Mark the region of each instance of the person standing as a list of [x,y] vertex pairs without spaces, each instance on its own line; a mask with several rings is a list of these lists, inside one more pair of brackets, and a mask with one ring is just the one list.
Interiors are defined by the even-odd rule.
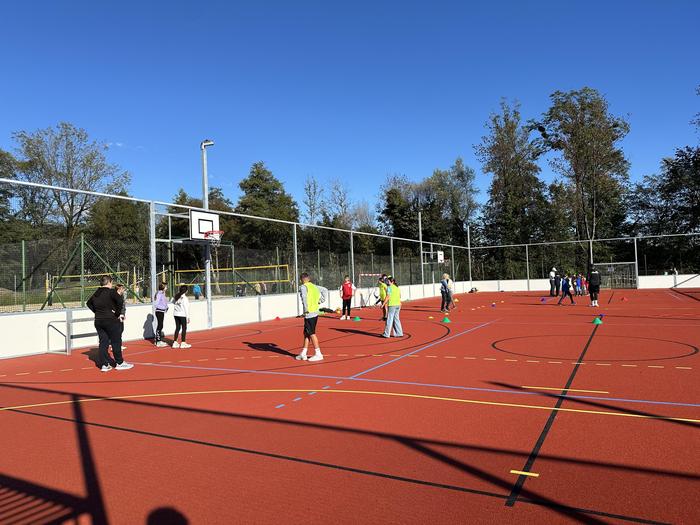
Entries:
[[400,319],[401,299],[400,290],[393,277],[388,278],[389,283],[384,304],[387,308],[387,316],[385,330],[382,336],[385,338],[391,337],[392,327],[393,329],[393,337],[403,337],[403,332]]
[[167,285],[164,283],[159,283],[159,290],[154,299],[155,313],[157,321],[157,326],[155,336],[155,346],[160,347],[165,347],[168,345],[164,340],[164,335],[163,331],[165,314],[169,308],[166,294],[167,290]]
[[601,283],[601,276],[599,272],[594,266],[590,266],[589,273],[587,279],[588,288],[590,296],[591,302],[590,306],[595,307],[599,307],[598,300]]
[[[302,283],[299,289],[303,310],[304,323],[303,332],[304,340],[302,352],[295,357],[296,360],[307,360],[313,362],[324,360],[316,333],[320,302],[321,303],[325,302],[328,295],[328,290],[312,283],[308,273],[302,273],[300,277]],[[315,352],[313,356],[309,357],[307,355],[309,343],[313,343]]]
[[558,297],[560,293],[561,284],[562,280],[560,273],[555,269],[555,297]]
[[98,365],[102,373],[112,370],[111,360],[107,349],[111,345],[115,370],[127,370],[133,368],[133,365],[124,361],[121,349],[121,324],[120,320],[123,302],[123,298],[114,290],[111,276],[103,276],[100,281],[100,286],[87,301],[88,308],[95,314],[94,325],[98,334],[99,342]]
[[572,284],[567,273],[564,277],[561,282],[562,288],[562,293],[557,305],[562,305],[562,301],[568,296],[571,300],[571,304],[575,304],[573,296],[571,290]]
[[349,320],[351,317],[351,304],[352,298],[355,292],[356,288],[352,282],[351,283],[350,276],[346,275],[340,288],[340,294],[342,301],[342,314],[340,318],[342,320]]
[[554,266],[550,272],[549,271],[550,292],[550,296],[553,297],[557,295],[555,295],[556,273],[556,269]]
[[[172,348],[181,348],[186,349],[192,346],[186,342],[187,327],[190,321],[189,318],[189,300],[186,294],[187,292],[187,285],[181,285],[172,302],[174,306],[173,313],[175,324],[175,329]],[[178,337],[181,330],[181,342],[178,342]]]
[[199,283],[195,283],[193,287],[193,294],[195,298],[195,300],[199,300],[200,296],[202,295],[202,291],[200,286]]
[[386,274],[382,274],[378,281],[379,297],[379,301],[382,305],[382,321],[386,321],[387,317],[386,297],[387,293],[388,283]]
[[452,296],[452,282],[448,273],[444,273],[440,282],[441,286],[440,290],[442,299],[441,304],[441,312],[446,313],[448,312],[451,306],[454,307]]
[[[123,337],[124,327],[126,312],[126,299],[125,295],[126,289],[123,284],[117,284],[115,288],[117,293],[121,296],[122,300],[122,306],[119,318],[121,325],[121,329],[122,341],[123,343]],[[126,349],[126,347],[122,345],[121,348],[122,351]]]

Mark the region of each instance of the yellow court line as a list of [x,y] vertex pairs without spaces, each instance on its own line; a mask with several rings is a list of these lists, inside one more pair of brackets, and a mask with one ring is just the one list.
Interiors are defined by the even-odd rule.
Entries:
[[[645,419],[688,422],[700,424],[700,419],[682,418],[607,411],[602,411],[510,403],[477,400],[392,392],[385,392],[358,390],[323,389],[314,391],[318,394],[328,394],[333,393],[378,396],[421,399],[479,405],[494,406],[564,412]],[[309,393],[309,388],[304,389],[247,389],[177,392],[145,394],[80,399],[4,407],[0,408],[0,412],[5,411],[69,404],[77,402],[82,403],[100,401],[179,396],[190,395],[200,395],[246,393]]]
[[[521,388],[529,389],[544,390],[548,390],[561,391],[565,388],[548,387],[528,386],[521,386]],[[608,394],[611,392],[605,391],[592,390],[572,389],[568,389],[566,390],[572,392],[593,393]]]
[[515,470],[510,470],[510,473],[513,474],[522,475],[532,477],[539,477],[539,474],[537,473],[523,471]]

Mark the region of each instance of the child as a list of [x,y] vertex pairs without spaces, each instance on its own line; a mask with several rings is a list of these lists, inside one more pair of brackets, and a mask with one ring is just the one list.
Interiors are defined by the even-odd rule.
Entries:
[[164,324],[164,316],[168,309],[168,300],[166,295],[167,287],[165,283],[159,283],[159,290],[154,299],[155,313],[157,321],[157,326],[155,336],[156,341],[155,346],[160,347],[166,347],[167,343],[163,340],[164,338],[163,328]]
[[388,279],[386,274],[382,274],[378,280],[379,296],[379,301],[382,305],[382,321],[386,321],[387,317],[387,313],[386,298],[388,283]]
[[384,302],[384,306],[387,307],[387,317],[385,329],[382,337],[387,338],[391,337],[392,326],[393,327],[394,337],[402,337],[403,335],[402,326],[400,320],[401,298],[400,290],[396,283],[396,280],[392,277],[388,278],[389,284]]
[[[301,279],[301,285],[299,291],[303,308],[304,324],[303,332],[304,338],[303,348],[301,353],[294,358],[297,360],[307,360],[313,362],[324,360],[321,352],[320,347],[316,333],[316,327],[318,319],[319,304],[326,301],[328,291],[326,288],[314,285],[311,281],[310,276],[306,273],[302,273],[300,277]],[[309,358],[307,355],[309,342],[314,343],[315,354]]]
[[356,288],[352,283],[349,276],[346,275],[342,284],[340,288],[340,293],[342,301],[342,314],[339,320],[349,320],[351,317],[351,304],[352,298],[355,292]]
[[571,300],[571,304],[575,305],[574,299],[571,290],[571,282],[567,273],[562,280],[561,283],[562,288],[561,289],[561,296],[558,302],[558,305],[562,305],[562,301],[568,296]]
[[582,277],[580,273],[575,276],[576,282],[576,295],[581,297],[582,293],[581,289],[582,285]]
[[195,300],[199,300],[200,296],[202,293],[199,283],[195,283],[193,287],[193,292],[195,299]]
[[[177,293],[173,298],[174,309],[173,312],[175,323],[175,329],[172,348],[182,348],[184,349],[192,347],[186,341],[187,326],[190,321],[189,318],[189,301],[186,294],[187,290],[187,285],[181,285]],[[178,343],[178,336],[181,329],[181,343]]]
[[441,294],[442,298],[441,307],[441,312],[446,313],[451,309],[455,307],[452,297],[453,291],[453,283],[448,274],[444,273],[442,276],[441,285]]

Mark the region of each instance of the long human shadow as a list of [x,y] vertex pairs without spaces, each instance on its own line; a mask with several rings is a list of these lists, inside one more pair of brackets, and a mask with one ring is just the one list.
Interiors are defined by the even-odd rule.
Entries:
[[[683,421],[671,416],[665,416],[649,412],[642,411],[629,408],[616,406],[606,403],[598,402],[588,399],[584,399],[571,397],[565,394],[559,394],[540,392],[541,396],[553,399],[565,398],[568,402],[575,403],[597,408],[604,408],[608,410],[627,414],[647,417],[656,420],[683,426],[688,426],[692,428],[700,429],[700,424],[695,423],[688,421]],[[502,382],[494,381],[489,381],[490,384],[506,388],[517,390],[523,390],[521,387]]]
[[[321,424],[285,420],[245,414],[229,413],[205,409],[199,409],[124,399],[105,398],[105,400],[129,405],[144,406],[157,409],[165,409],[211,415],[262,422],[344,432],[359,435],[382,438],[408,445],[431,458],[450,464],[452,459],[432,450],[426,445],[435,445],[500,454],[514,455],[520,458],[524,457],[524,453],[485,447],[473,446],[377,432],[367,431]],[[315,461],[307,459],[236,447],[199,440],[92,422],[83,422],[80,412],[75,419],[38,413],[17,408],[16,412],[39,417],[75,423],[78,419],[82,425],[99,427],[153,437],[227,449],[239,452],[298,462],[412,483],[495,497],[506,500],[508,495],[482,491],[417,479]],[[587,522],[592,522],[588,514],[600,515],[651,523],[658,523],[653,521],[610,514],[594,510],[572,508],[530,491],[525,499],[518,501],[552,508],[569,515],[575,515]],[[470,465],[458,464],[467,472],[499,487],[511,487],[510,483]],[[648,473],[695,478],[683,473],[671,473],[650,469]],[[28,387],[17,387],[32,391],[42,391],[57,394],[58,392]],[[569,462],[584,464],[591,464],[577,459]],[[625,470],[634,470],[621,466],[611,466]],[[599,464],[604,468],[611,468],[609,464]],[[78,395],[68,394],[73,397]]]
[[279,347],[276,343],[267,343],[245,342],[242,343],[246,345],[252,350],[278,354],[294,358],[295,354]]

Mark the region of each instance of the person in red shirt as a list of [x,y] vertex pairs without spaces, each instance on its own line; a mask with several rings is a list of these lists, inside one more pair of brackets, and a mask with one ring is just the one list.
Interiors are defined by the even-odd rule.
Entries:
[[351,317],[351,304],[352,298],[356,289],[352,283],[349,276],[346,275],[342,284],[340,288],[340,293],[342,301],[342,314],[339,320],[349,320]]

